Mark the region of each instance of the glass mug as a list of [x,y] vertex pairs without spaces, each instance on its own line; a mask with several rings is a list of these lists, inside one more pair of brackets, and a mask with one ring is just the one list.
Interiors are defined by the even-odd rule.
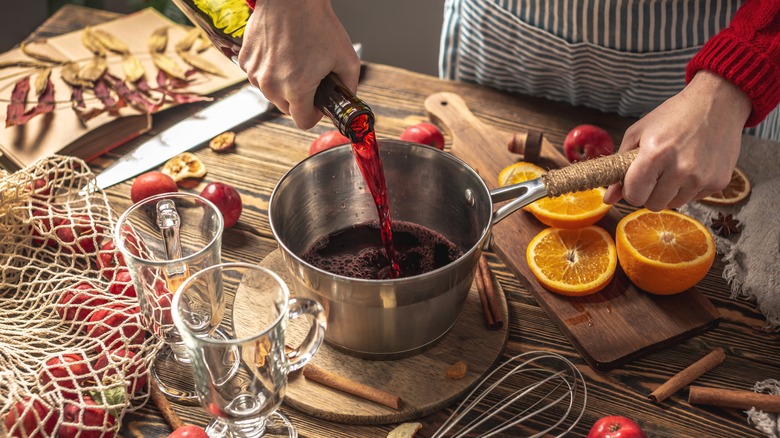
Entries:
[[163,342],[151,362],[150,372],[162,392],[170,398],[179,401],[197,402],[189,361],[180,335],[173,323],[170,310],[173,293],[188,276],[204,268],[221,262],[221,241],[224,227],[222,215],[213,203],[197,195],[181,192],[156,195],[135,203],[122,214],[116,223],[114,234],[116,245],[129,269],[137,294],[144,324],[151,333]]
[[[244,263],[225,263],[206,268],[186,279],[175,294],[172,306],[173,320],[183,339],[193,366],[196,388],[202,407],[215,418],[206,429],[209,436],[248,437],[276,436],[297,437],[297,432],[288,419],[277,411],[284,397],[288,374],[303,367],[312,357],[323,342],[327,318],[322,307],[317,301],[303,298],[291,298],[287,285],[277,274],[263,267]],[[285,331],[289,320],[302,316],[308,317],[311,325],[301,345],[294,349],[285,345]]]

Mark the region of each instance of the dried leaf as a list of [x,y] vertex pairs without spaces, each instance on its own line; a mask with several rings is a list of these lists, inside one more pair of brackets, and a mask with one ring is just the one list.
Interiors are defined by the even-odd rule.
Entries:
[[212,101],[213,98],[206,96],[201,95],[194,93],[176,92],[168,90],[165,93],[166,97],[171,98],[169,99],[178,104],[182,104],[198,102],[205,101]]
[[39,96],[46,90],[52,70],[50,67],[39,72],[36,77],[34,87],[35,92],[36,96]]
[[45,52],[34,47],[47,44],[44,42],[31,43],[33,44],[23,43],[21,45],[21,51],[26,55],[39,61],[50,63],[59,64],[64,64],[68,62],[67,60]]
[[61,76],[62,80],[72,87],[81,87],[92,88],[95,84],[91,81],[87,81],[79,77],[80,67],[78,63],[67,63],[61,70]]
[[39,97],[37,105],[24,113],[24,108],[29,90],[29,75],[16,84],[12,93],[11,103],[9,104],[6,122],[6,127],[22,125],[28,122],[29,120],[37,115],[49,113],[54,110],[54,86],[52,81],[48,81],[46,87]]
[[92,28],[88,26],[82,31],[82,44],[90,51],[95,55],[103,58],[106,54],[105,49],[96,37]]
[[105,48],[112,52],[124,55],[131,53],[128,47],[125,43],[108,32],[104,30],[98,29],[94,29],[93,34],[97,41]]
[[225,77],[225,74],[216,66],[210,62],[198,55],[193,53],[188,52],[184,52],[178,51],[177,53],[184,62],[197,69],[213,75]]
[[72,106],[75,108],[86,108],[83,96],[83,88],[78,86],[72,88],[71,99]]
[[176,45],[176,50],[185,52],[190,50],[195,42],[198,40],[201,32],[199,28],[191,28],[188,32]]
[[85,81],[94,82],[98,80],[107,70],[107,63],[105,58],[101,57],[95,57],[88,62],[83,68],[81,68],[78,74],[78,78]]
[[99,99],[107,110],[115,110],[123,106],[115,99],[111,96],[109,87],[104,80],[100,80],[95,83],[94,92],[95,96]]
[[105,79],[110,87],[116,92],[119,97],[123,99],[133,107],[145,113],[152,113],[158,109],[162,105],[156,105],[153,103],[146,100],[139,91],[130,90],[124,82],[118,78],[110,74],[106,74]]
[[176,78],[182,79],[186,79],[185,75],[183,71],[179,65],[172,59],[162,54],[154,52],[156,53],[152,53],[153,62],[158,68],[166,73],[166,74]]
[[23,115],[28,93],[30,88],[29,76],[25,76],[14,85],[11,96],[10,102],[7,109],[6,128],[12,126],[18,125],[20,119]]
[[150,36],[147,43],[150,52],[155,53],[164,53],[166,49],[168,40],[168,26],[165,26],[154,31]]
[[145,76],[145,70],[143,66],[139,60],[135,56],[131,55],[127,55],[123,57],[122,65],[126,80],[132,83],[136,82],[140,79]]
[[196,48],[197,53],[202,53],[212,47],[213,47],[213,44],[206,34],[201,30],[199,33],[199,44],[197,50]]
[[106,111],[106,108],[91,108],[87,110],[81,110],[74,107],[74,111],[76,112],[77,116],[82,123],[85,123],[101,114]]
[[41,69],[49,67],[47,64],[32,61],[18,60],[11,60],[7,61],[0,61],[0,69],[9,68],[36,68]]
[[[158,73],[157,80],[158,88],[154,90],[163,93],[164,100],[169,100],[179,104],[213,100],[212,98],[194,93],[190,93],[175,91],[173,90],[180,88],[183,83],[186,87],[187,81],[176,78],[169,78],[167,74],[161,70]],[[193,71],[188,71],[184,76],[189,76]]]

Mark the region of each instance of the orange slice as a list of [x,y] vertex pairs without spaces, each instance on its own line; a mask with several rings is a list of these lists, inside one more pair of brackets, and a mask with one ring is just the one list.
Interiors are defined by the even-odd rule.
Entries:
[[540,222],[552,227],[574,229],[592,225],[606,215],[612,205],[603,203],[602,199],[606,190],[604,187],[590,190],[566,194],[552,198],[543,198],[527,206],[527,211],[531,212]]
[[541,176],[545,173],[544,169],[534,164],[527,162],[519,161],[502,169],[498,176],[498,181],[500,186],[515,184],[537,178]]
[[[499,186],[503,186],[516,184],[540,177],[545,173],[544,169],[534,164],[528,162],[520,161],[502,169],[498,176],[498,180]],[[525,206],[521,209],[528,211],[529,206]]]
[[177,183],[186,178],[200,178],[206,175],[206,167],[198,157],[191,153],[187,152],[184,152],[168,160],[163,166],[161,172],[170,176]]
[[618,224],[616,231],[616,244],[618,259],[623,269],[631,281],[638,287],[653,294],[668,295],[682,292],[692,287],[706,275],[713,263],[716,251],[713,237],[705,226],[693,218],[671,210],[655,212],[645,209],[640,209],[624,217]]
[[740,169],[735,167],[732,173],[730,182],[724,189],[700,200],[702,202],[713,205],[732,205],[742,201],[750,194],[751,188],[751,184],[746,174]]
[[543,230],[532,239],[527,248],[526,255],[529,267],[536,278],[544,287],[553,292],[569,296],[583,296],[595,293],[603,289],[612,279],[616,270],[617,264],[615,243],[607,231],[597,226],[590,226],[578,229],[547,228]]

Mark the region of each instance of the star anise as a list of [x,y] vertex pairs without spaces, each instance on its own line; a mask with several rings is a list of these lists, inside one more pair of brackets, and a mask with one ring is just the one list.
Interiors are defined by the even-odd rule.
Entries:
[[725,215],[722,213],[718,213],[718,217],[711,219],[711,224],[710,226],[717,235],[728,238],[732,235],[740,232],[740,221],[733,218],[731,214]]

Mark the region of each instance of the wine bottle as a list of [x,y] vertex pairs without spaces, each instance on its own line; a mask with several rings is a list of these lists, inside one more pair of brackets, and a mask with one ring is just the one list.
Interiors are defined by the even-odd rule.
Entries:
[[[191,22],[203,30],[218,50],[236,63],[243,40],[243,35],[249,18],[254,8],[254,0],[173,0],[174,4],[183,12]],[[322,81],[316,90],[314,105],[327,117],[342,134],[354,141],[359,140],[360,132],[356,133],[354,128],[357,116],[366,115],[360,118],[362,129],[373,131],[374,115],[369,106],[352,92],[334,73],[330,73]]]

